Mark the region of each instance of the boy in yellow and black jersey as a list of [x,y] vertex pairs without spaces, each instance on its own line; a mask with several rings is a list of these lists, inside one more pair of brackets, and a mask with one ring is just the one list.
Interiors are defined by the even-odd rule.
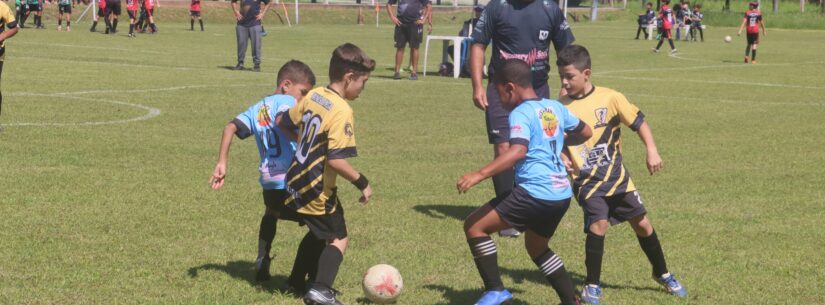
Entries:
[[290,110],[279,117],[278,124],[286,133],[297,133],[297,145],[294,157],[286,177],[289,196],[286,200],[287,210],[296,211],[299,218],[309,229],[308,235],[327,243],[320,253],[297,254],[300,256],[317,257],[317,272],[304,297],[305,304],[333,305],[342,303],[336,300],[332,287],[348,243],[347,230],[343,209],[337,197],[337,175],[343,176],[362,192],[360,200],[363,204],[369,201],[372,190],[366,177],[354,169],[345,159],[357,156],[354,128],[353,112],[348,103],[358,97],[375,66],[375,61],[369,58],[366,53],[353,44],[346,43],[334,49],[330,63],[329,73],[330,85],[312,90]]
[[598,304],[601,294],[600,277],[605,235],[609,226],[628,221],[635,232],[641,247],[652,265],[654,279],[673,295],[684,297],[687,291],[668,270],[660,242],[647,216],[647,212],[622,160],[621,147],[621,124],[638,133],[647,150],[647,166],[651,176],[663,167],[650,127],[646,123],[644,114],[622,94],[614,90],[602,87],[596,87],[590,82],[591,62],[588,51],[583,46],[571,45],[559,52],[557,63],[564,87],[569,94],[559,99],[571,113],[593,128],[593,136],[583,144],[567,146],[574,179],[573,191],[584,213],[586,240],[585,244],[587,277],[582,292],[582,303]]
[[[2,74],[2,70],[5,57],[5,41],[18,33],[18,23],[14,15],[11,10],[5,2],[0,2],[0,74]],[[2,93],[0,93],[0,114],[2,111]]]

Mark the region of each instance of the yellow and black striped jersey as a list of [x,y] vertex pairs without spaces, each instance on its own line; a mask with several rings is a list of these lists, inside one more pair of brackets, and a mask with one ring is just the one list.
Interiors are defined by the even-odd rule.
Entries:
[[593,135],[589,140],[580,145],[567,147],[571,154],[573,164],[579,173],[574,178],[573,190],[577,198],[581,200],[593,197],[601,197],[635,191],[636,190],[629,173],[623,164],[621,150],[621,123],[636,131],[644,121],[644,115],[637,107],[629,102],[624,95],[612,89],[594,86],[592,90],[582,98],[576,99],[566,96],[561,98],[560,102],[566,106],[570,112],[592,127]]
[[337,174],[328,164],[328,160],[353,157],[357,156],[353,120],[353,112],[346,100],[331,89],[320,87],[311,91],[282,117],[281,125],[299,130],[296,151],[287,174],[287,190],[290,195],[285,204],[302,214],[313,215],[323,215],[333,213],[336,208],[336,200],[328,200],[336,191],[336,180]]
[[[17,27],[17,22],[14,15],[8,5],[4,2],[0,1],[0,33],[2,33],[6,28],[11,29]],[[0,61],[4,60],[5,46],[5,40],[0,43]]]

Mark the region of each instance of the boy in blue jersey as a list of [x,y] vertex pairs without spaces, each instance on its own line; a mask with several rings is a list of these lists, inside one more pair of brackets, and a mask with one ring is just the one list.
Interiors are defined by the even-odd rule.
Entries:
[[480,305],[494,305],[512,301],[512,295],[504,287],[498,270],[496,248],[490,234],[510,227],[524,233],[527,252],[558,294],[563,304],[578,304],[573,284],[561,260],[547,245],[568,208],[572,194],[565,166],[559,154],[566,143],[581,143],[590,138],[591,128],[582,122],[557,101],[539,98],[532,86],[530,65],[519,59],[509,59],[496,69],[493,81],[503,106],[509,112],[510,148],[480,170],[463,175],[457,182],[458,193],[464,193],[479,182],[498,173],[515,167],[516,185],[511,192],[498,196],[469,215],[464,225],[465,234],[476,264],[485,286],[485,292],[475,304]]
[[[263,198],[266,209],[260,224],[258,255],[256,261],[256,280],[261,281],[269,280],[270,250],[276,231],[278,218],[297,221],[295,215],[285,208],[283,202],[288,196],[285,190],[285,177],[295,151],[295,142],[290,140],[290,135],[285,134],[276,126],[276,116],[289,110],[297,101],[304,97],[315,84],[315,77],[310,67],[300,61],[292,60],[282,66],[278,73],[277,80],[278,87],[274,95],[268,96],[239,115],[226,125],[222,136],[218,161],[210,180],[212,188],[216,190],[222,187],[225,181],[229,150],[234,135],[241,139],[254,135],[260,156],[260,183],[263,189]],[[308,253],[320,252],[321,243],[311,240],[303,240],[299,247],[298,254],[290,278],[290,289],[302,290],[306,284],[291,279],[304,279],[307,274],[313,276],[312,264],[305,261]]]
[[606,232],[609,226],[627,221],[635,232],[640,246],[651,264],[653,279],[673,295],[684,297],[688,292],[668,269],[660,241],[649,219],[645,208],[627,169],[624,165],[621,150],[621,125],[625,125],[638,134],[645,146],[648,172],[652,175],[662,169],[663,164],[651,131],[643,113],[622,94],[609,88],[593,85],[590,80],[592,71],[590,55],[583,46],[573,45],[559,51],[557,63],[559,72],[568,93],[559,100],[569,111],[594,128],[592,138],[582,143],[566,143],[567,149],[563,157],[570,159],[573,173],[573,191],[583,211],[585,240],[585,263],[587,275],[582,292],[582,302],[599,305],[602,291],[600,279]]

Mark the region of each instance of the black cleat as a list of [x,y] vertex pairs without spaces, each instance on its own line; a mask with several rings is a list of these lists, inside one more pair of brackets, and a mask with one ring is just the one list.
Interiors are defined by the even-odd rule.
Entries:
[[252,70],[254,72],[260,72],[261,70],[260,65],[255,65]]
[[271,258],[268,256],[264,256],[266,257],[256,259],[256,281],[261,282],[269,281],[271,278],[270,272],[270,268]]
[[243,70],[244,68],[243,64],[239,63],[234,67],[234,70]]
[[335,298],[335,297],[338,292],[333,289],[323,287],[320,285],[313,284],[304,296],[303,300],[306,305],[345,305]]

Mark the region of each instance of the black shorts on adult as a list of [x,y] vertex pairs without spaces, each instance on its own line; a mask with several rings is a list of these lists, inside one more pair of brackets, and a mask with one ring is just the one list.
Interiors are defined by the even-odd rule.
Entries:
[[495,208],[500,217],[518,231],[523,232],[529,229],[539,235],[549,239],[553,236],[558,226],[569,207],[570,202],[570,198],[563,200],[545,200],[534,198],[523,188],[516,186],[511,192],[495,198],[488,203]]
[[72,9],[71,5],[59,5],[58,9],[60,14],[71,14],[72,12],[71,7]]
[[758,44],[759,42],[759,33],[747,33],[747,43],[750,44]]
[[201,17],[201,12],[199,11],[190,11],[190,16],[193,17]]
[[348,236],[345,218],[344,217],[344,210],[337,197],[334,193],[328,200],[334,200],[336,207],[334,213],[323,215],[312,215],[300,214],[302,220],[317,239],[322,240],[342,239]]
[[405,48],[406,44],[409,43],[410,47],[414,49],[418,49],[423,38],[423,25],[414,24],[403,24],[395,27],[394,39],[396,48]]
[[[486,96],[487,96],[487,108],[485,112],[485,118],[488,135],[488,140],[490,144],[496,144],[509,142],[510,138],[509,111],[503,108],[500,97],[497,92],[493,83],[488,81]],[[534,88],[537,95],[541,98],[549,98],[550,94],[550,90],[548,85],[545,83],[539,88]]]
[[638,191],[623,193],[605,197],[594,197],[584,200],[577,198],[579,203],[583,210],[584,222],[584,232],[588,234],[590,225],[600,220],[608,220],[611,225],[615,225],[623,222],[647,214],[646,210],[640,198]]
[[119,16],[122,13],[121,8],[121,1],[119,0],[108,0],[107,3],[107,10],[115,15]]
[[264,189],[262,193],[263,193],[263,197],[265,206],[269,209],[278,212],[279,216],[279,219],[294,221],[301,223],[301,216],[294,210],[289,208],[284,204],[286,199],[287,199],[288,193],[286,190],[272,190]]

